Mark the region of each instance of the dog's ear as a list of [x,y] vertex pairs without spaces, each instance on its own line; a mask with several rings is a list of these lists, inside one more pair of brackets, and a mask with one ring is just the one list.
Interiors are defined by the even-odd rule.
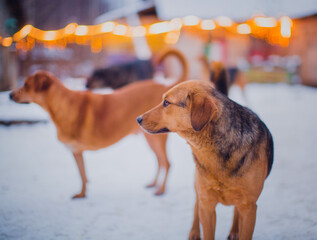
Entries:
[[217,112],[218,110],[216,105],[210,96],[203,94],[194,94],[194,93],[189,95],[191,103],[191,124],[193,128],[195,131],[199,131],[203,129],[203,127],[211,121]]
[[44,73],[40,72],[42,73],[36,73],[34,77],[34,79],[35,91],[38,92],[45,91],[51,86],[52,80],[48,74]]

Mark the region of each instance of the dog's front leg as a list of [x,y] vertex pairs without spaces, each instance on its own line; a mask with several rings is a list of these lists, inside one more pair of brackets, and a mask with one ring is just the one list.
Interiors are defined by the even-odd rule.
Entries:
[[204,198],[200,196],[199,203],[199,218],[202,225],[203,235],[203,239],[206,240],[214,240],[215,235],[216,217],[215,206],[216,208],[216,203],[214,202],[209,201],[209,199],[204,199]]
[[239,239],[244,240],[251,240],[252,238],[253,233],[255,225],[256,217],[256,213],[257,207],[256,203],[249,203],[251,204],[237,206],[237,207],[239,214]]
[[87,177],[86,177],[84,161],[82,152],[78,153],[75,153],[73,152],[74,157],[76,161],[78,167],[82,182],[82,189],[80,193],[75,195],[72,197],[73,199],[78,198],[84,198],[86,195],[86,189]]
[[234,210],[234,214],[232,227],[229,235],[227,239],[230,240],[238,240],[239,238],[239,213],[237,209],[237,207],[235,207]]
[[189,236],[189,240],[199,240],[201,239],[200,234],[200,230],[199,213],[199,200],[197,194],[196,195],[196,200],[194,210],[194,217],[192,227]]
[[194,210],[194,217],[192,227],[189,236],[189,240],[199,240],[201,239],[200,234],[200,229],[199,212],[199,197],[198,192],[199,188],[198,183],[198,172],[196,167],[195,172],[195,186],[196,198]]

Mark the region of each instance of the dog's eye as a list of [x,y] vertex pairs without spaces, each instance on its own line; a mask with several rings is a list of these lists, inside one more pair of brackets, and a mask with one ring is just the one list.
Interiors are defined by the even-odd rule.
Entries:
[[27,90],[29,88],[29,84],[27,83],[25,83],[24,86]]
[[166,100],[164,100],[163,105],[163,107],[166,107],[171,103]]

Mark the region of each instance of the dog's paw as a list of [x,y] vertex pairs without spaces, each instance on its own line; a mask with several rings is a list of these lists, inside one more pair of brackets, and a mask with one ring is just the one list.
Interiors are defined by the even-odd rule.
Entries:
[[201,240],[200,233],[196,231],[191,231],[189,235],[189,240]]
[[230,233],[230,234],[227,239],[228,240],[239,240],[239,234],[237,233]]
[[146,188],[152,188],[156,186],[156,183],[154,182],[152,183],[151,183],[147,185],[146,184]]
[[71,198],[74,199],[84,198],[87,196],[83,193],[80,193],[75,195]]
[[158,189],[155,193],[156,196],[159,196],[164,194],[165,193],[165,189],[162,187],[158,188]]

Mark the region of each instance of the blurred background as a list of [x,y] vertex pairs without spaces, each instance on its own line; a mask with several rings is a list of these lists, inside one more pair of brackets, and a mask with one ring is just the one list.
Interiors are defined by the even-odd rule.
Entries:
[[1,1],[0,28],[1,53],[0,72],[0,90],[7,90],[17,85],[20,80],[38,69],[44,69],[54,72],[59,78],[74,77],[87,77],[95,69],[134,59],[148,59],[166,45],[175,46],[183,51],[191,63],[191,78],[201,78],[201,65],[197,59],[204,54],[210,60],[220,60],[226,63],[228,67],[244,72],[249,83],[256,81],[298,83],[317,87],[317,49],[316,45],[317,5],[315,0],[306,0],[302,2],[282,0],[278,1],[255,1],[247,0],[222,2],[203,0],[194,1],[140,0],[85,0],[75,1],[5,0]]
[[[142,61],[151,61],[159,52],[167,47],[175,47],[183,53],[189,62],[190,78],[210,81],[210,64],[214,61],[223,61],[229,70],[231,82],[236,83],[230,88],[229,97],[256,112],[267,125],[272,133],[275,144],[275,158],[273,168],[258,202],[257,221],[253,239],[317,239],[317,173],[317,124],[317,10],[317,0],[222,0],[54,0],[0,0],[0,239],[187,239],[191,225],[195,196],[193,183],[195,167],[191,152],[186,142],[175,134],[170,134],[167,145],[168,156],[172,166],[169,176],[166,195],[159,197],[153,196],[153,192],[142,187],[151,181],[156,169],[156,158],[141,135],[131,135],[114,145],[98,151],[85,153],[86,166],[89,183],[86,200],[70,201],[70,196],[80,188],[80,181],[72,154],[56,139],[56,130],[47,113],[36,104],[20,105],[9,100],[9,91],[22,85],[24,78],[38,70],[49,70],[71,89],[86,90],[87,79],[97,70]],[[217,209],[216,239],[226,239],[231,226],[233,209],[219,205]],[[177,76],[179,72],[178,63],[168,58],[161,70],[167,78]]]

